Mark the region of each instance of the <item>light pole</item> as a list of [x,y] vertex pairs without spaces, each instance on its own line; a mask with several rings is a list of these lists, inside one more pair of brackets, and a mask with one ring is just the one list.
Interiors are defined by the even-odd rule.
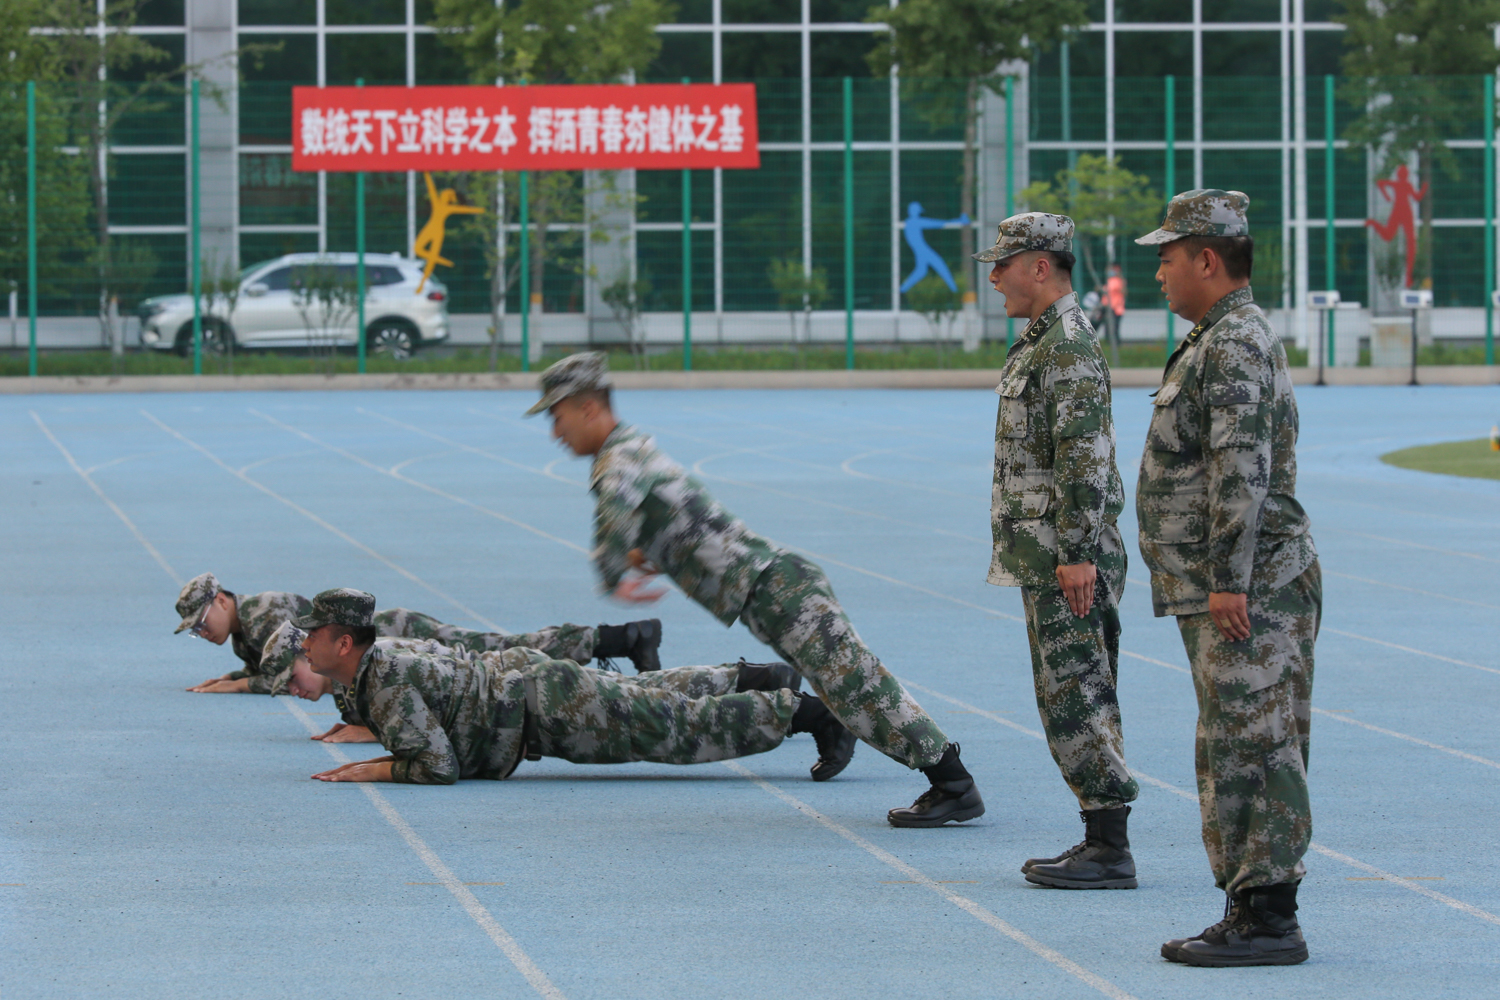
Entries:
[[[1338,290],[1323,290],[1321,291],[1308,291],[1307,296],[1307,308],[1325,313],[1325,327],[1330,326],[1333,312],[1340,304],[1341,298]],[[1324,376],[1325,358],[1329,337],[1318,337],[1318,344],[1316,385],[1326,385]]]
[[1433,308],[1433,293],[1427,289],[1405,289],[1400,292],[1400,307],[1411,310],[1411,364],[1409,385],[1414,386],[1418,385],[1417,374],[1418,330],[1418,314],[1421,310]]

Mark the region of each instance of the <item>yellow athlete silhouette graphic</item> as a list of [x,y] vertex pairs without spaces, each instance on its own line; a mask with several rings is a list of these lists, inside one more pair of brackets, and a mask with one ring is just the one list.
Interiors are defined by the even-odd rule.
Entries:
[[430,174],[423,172],[431,206],[431,215],[417,235],[413,250],[415,256],[427,262],[417,292],[421,292],[436,265],[453,266],[453,262],[441,256],[447,217],[456,214],[483,214],[484,210],[480,207],[459,204],[456,191],[452,189],[437,190]]

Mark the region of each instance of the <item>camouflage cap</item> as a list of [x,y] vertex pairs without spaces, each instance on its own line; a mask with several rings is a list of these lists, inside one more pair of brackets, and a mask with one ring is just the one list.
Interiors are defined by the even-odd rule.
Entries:
[[320,592],[312,600],[312,610],[310,614],[293,619],[291,623],[299,629],[310,631],[323,626],[333,624],[351,627],[372,627],[376,602],[372,594],[349,588],[337,588]]
[[214,574],[206,572],[189,581],[181,590],[175,606],[176,611],[181,617],[181,623],[174,631],[174,635],[194,626],[206,607],[222,589]]
[[580,352],[563,358],[546,369],[541,376],[543,397],[524,414],[530,416],[548,410],[559,401],[577,393],[606,388],[612,385],[609,376],[607,355],[601,352]]
[[993,262],[1027,251],[1072,252],[1072,242],[1075,228],[1073,220],[1066,216],[1036,212],[1013,215],[998,225],[997,241],[992,247],[972,255],[974,259],[983,262]]
[[1247,212],[1250,199],[1243,192],[1218,189],[1197,189],[1181,193],[1171,198],[1162,227],[1134,241],[1140,245],[1154,245],[1166,243],[1187,236],[1240,236],[1249,234]]
[[307,633],[288,620],[278,627],[267,640],[262,649],[262,663],[289,663],[298,656],[302,655],[302,643]]

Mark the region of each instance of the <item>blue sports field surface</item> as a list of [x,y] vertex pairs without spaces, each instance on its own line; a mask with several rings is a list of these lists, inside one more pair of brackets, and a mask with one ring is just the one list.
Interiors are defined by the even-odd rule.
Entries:
[[[1068,892],[1028,886],[1017,869],[1026,856],[1055,853],[1080,838],[1076,808],[1040,738],[1018,592],[985,585],[994,398],[983,391],[631,391],[616,399],[623,418],[644,426],[755,529],[820,561],[865,638],[962,747],[990,811],[963,828],[892,830],[883,817],[926,783],[863,745],[839,780],[813,785],[807,737],[727,767],[523,765],[512,780],[442,787],[329,785],[307,779],[339,754],[377,756],[378,746],[325,747],[306,738],[336,720],[331,702],[183,693],[183,687],[233,668],[233,654],[172,630],[180,582],[207,569],[237,593],[353,586],[455,623],[523,630],[563,621],[620,622],[636,615],[597,595],[587,559],[591,509],[585,463],[561,456],[543,420],[520,419],[532,396],[513,393],[319,393],[33,397],[1,399],[0,699],[5,715],[0,806],[0,996],[21,998],[827,998],[912,997],[1012,998],[1481,997],[1500,992],[1500,794],[1500,592],[1500,482],[1444,478],[1382,466],[1378,454],[1414,444],[1482,436],[1500,415],[1495,389],[1303,388],[1299,494],[1311,515],[1326,578],[1311,762],[1316,834],[1300,911],[1313,959],[1293,969],[1199,970],[1163,962],[1157,946],[1218,920],[1221,908],[1199,839],[1192,764],[1195,702],[1174,623],[1152,618],[1129,505],[1121,526],[1132,554],[1119,678],[1128,758],[1143,782],[1130,829],[1142,886],[1133,892]],[[675,591],[658,606],[668,666],[770,656],[740,625],[727,631]],[[1132,490],[1149,407],[1144,391],[1122,389],[1115,399],[1121,471]]]

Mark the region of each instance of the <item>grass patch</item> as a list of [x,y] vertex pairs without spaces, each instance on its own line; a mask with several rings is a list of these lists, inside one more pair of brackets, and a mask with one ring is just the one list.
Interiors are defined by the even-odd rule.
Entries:
[[1381,456],[1382,461],[1393,466],[1425,472],[1475,478],[1500,479],[1500,451],[1492,451],[1488,437],[1472,440],[1421,446],[1394,451]]

